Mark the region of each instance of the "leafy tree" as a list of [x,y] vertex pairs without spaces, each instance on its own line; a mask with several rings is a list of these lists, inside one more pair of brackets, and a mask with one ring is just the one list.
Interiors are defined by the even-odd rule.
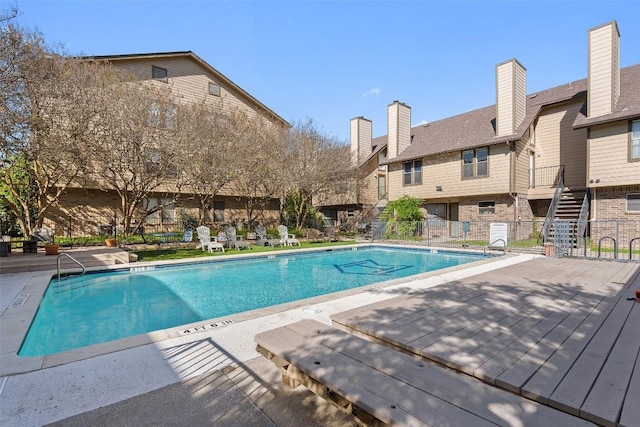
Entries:
[[383,212],[381,213],[380,218],[386,221],[420,221],[424,219],[424,216],[421,207],[423,202],[419,199],[406,195],[399,199],[389,202]]

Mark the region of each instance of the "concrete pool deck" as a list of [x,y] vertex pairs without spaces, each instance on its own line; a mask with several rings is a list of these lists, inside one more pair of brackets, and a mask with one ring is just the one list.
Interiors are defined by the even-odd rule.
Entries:
[[[0,298],[1,309],[0,338],[1,349],[0,368],[3,376],[0,380],[0,424],[4,426],[20,426],[41,425],[63,420],[66,426],[75,419],[76,425],[97,424],[141,424],[124,417],[128,408],[133,412],[145,413],[140,408],[158,408],[148,414],[161,422],[146,418],[146,422],[157,424],[183,423],[186,416],[192,415],[196,424],[217,422],[226,425],[271,425],[304,424],[302,416],[306,416],[311,425],[331,425],[333,415],[331,406],[302,390],[283,390],[273,381],[278,372],[258,359],[253,338],[257,333],[303,319],[312,318],[330,325],[329,315],[417,290],[533,259],[536,255],[514,255],[434,272],[397,281],[387,286],[372,286],[345,294],[320,297],[239,316],[231,323],[185,335],[149,335],[146,342],[123,344],[101,344],[99,350],[77,350],[20,368],[18,358],[7,351],[7,346],[15,347],[22,340],[15,328],[32,320],[12,315],[10,306],[26,287],[36,281],[42,281],[43,273],[14,273],[1,275]],[[181,402],[194,405],[193,413],[174,413],[181,410],[170,402]],[[36,304],[40,301],[32,294],[25,304]],[[294,394],[302,406],[290,403]],[[336,415],[336,425],[346,422]],[[118,422],[111,418],[119,414],[123,417]],[[305,409],[298,412],[293,406]]]

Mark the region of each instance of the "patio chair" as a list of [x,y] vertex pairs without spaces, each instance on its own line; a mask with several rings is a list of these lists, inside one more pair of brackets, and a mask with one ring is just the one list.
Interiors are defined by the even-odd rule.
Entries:
[[288,228],[284,225],[280,225],[279,227],[278,225],[278,230],[280,237],[280,244],[284,245],[285,246],[291,246],[296,245],[301,246],[301,245],[298,239],[296,239],[294,235],[288,233]]
[[203,252],[205,248],[210,252],[214,252],[214,250],[220,250],[223,252],[225,252],[223,245],[217,241],[215,237],[213,239],[210,234],[210,229],[206,226],[200,226],[196,229],[200,243],[194,248],[196,249],[202,248]]
[[255,232],[258,238],[257,239],[256,244],[263,246],[269,246],[274,247],[280,244],[280,239],[269,239],[266,231],[265,227],[261,225],[255,226]]
[[193,239],[193,231],[190,229],[186,229],[188,230],[185,230],[181,240],[181,242],[191,242]]
[[313,228],[309,228],[304,230],[304,235],[308,242],[313,243],[325,242],[327,240],[325,236],[322,232],[317,229]]
[[225,229],[225,233],[227,237],[228,241],[228,247],[234,246],[237,250],[246,249],[250,249],[250,244],[246,241],[242,240],[242,238],[238,238],[236,232],[236,228],[233,226],[226,226]]

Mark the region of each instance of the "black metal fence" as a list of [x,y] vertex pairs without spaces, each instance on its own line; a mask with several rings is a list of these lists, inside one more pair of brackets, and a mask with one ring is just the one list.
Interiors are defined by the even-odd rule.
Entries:
[[176,222],[168,222],[161,218],[148,218],[142,223],[133,223],[125,229],[123,217],[109,216],[88,215],[81,217],[71,216],[64,218],[64,222],[58,219],[55,224],[44,224],[54,229],[56,242],[61,244],[80,245],[103,244],[106,238],[116,238],[119,243],[159,243],[176,242],[181,241],[185,231],[184,225]]
[[430,246],[477,249],[501,249],[503,245],[499,240],[506,240],[507,250],[517,252],[538,253],[558,257],[562,256],[625,261],[640,261],[640,221],[590,221],[584,236],[577,236],[575,231],[578,229],[576,221],[563,221],[555,223],[553,239],[544,243],[541,231],[543,220],[521,221],[507,221],[499,223],[480,221],[447,221],[439,219],[431,219],[426,221],[412,222],[371,222],[371,237],[373,241],[390,240],[410,241]]

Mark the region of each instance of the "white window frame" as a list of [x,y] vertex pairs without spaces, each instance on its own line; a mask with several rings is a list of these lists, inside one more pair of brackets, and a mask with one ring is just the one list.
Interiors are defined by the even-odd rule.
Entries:
[[[479,178],[484,178],[489,177],[489,147],[488,146],[484,147],[479,147],[474,149],[470,149],[462,151],[461,156],[461,161],[462,167],[461,176],[463,180]],[[486,164],[486,173],[480,175],[478,172],[478,164]],[[486,151],[486,160],[479,162],[478,159],[478,152],[482,151]],[[469,163],[465,163],[465,153],[470,153],[471,155],[470,160],[472,161]],[[465,174],[465,166],[467,166],[466,169],[470,170],[470,174]]]
[[[478,204],[478,214],[481,215],[486,215],[495,214],[496,212],[496,206],[495,201],[479,201]],[[486,206],[481,206],[481,204],[486,204]]]
[[[422,172],[423,168],[422,159],[415,159],[407,162],[403,162],[403,182],[402,180],[403,186],[420,185],[422,184]],[[407,165],[409,165],[409,169],[407,172]],[[408,183],[406,177],[409,177]],[[419,166],[416,164],[419,163]],[[416,170],[419,169],[419,171]],[[416,178],[419,177],[419,179]]]
[[[625,197],[625,212],[630,213],[640,213],[640,193],[628,193]],[[630,209],[630,205],[629,203],[630,199],[629,196],[633,196],[634,201],[633,204],[638,206],[633,206],[633,209]]]
[[630,138],[629,157],[630,161],[640,161],[640,120],[636,120],[631,122],[630,129]]

